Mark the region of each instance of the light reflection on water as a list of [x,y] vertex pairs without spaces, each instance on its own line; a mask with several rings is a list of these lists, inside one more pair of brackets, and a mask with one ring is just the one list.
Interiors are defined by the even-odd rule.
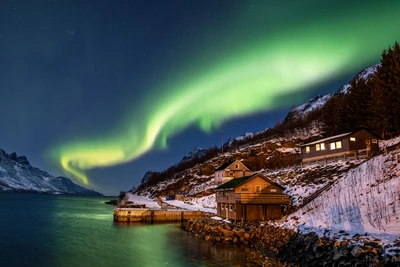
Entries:
[[113,222],[113,206],[104,204],[110,198],[96,197],[60,196],[29,194],[0,194],[0,266],[152,266],[241,266],[255,257],[254,251],[237,248],[217,246],[194,237],[180,229],[180,224],[162,224],[118,223]]

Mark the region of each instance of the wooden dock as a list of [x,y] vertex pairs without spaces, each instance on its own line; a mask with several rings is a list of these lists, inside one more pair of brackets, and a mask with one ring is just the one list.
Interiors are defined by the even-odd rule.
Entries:
[[114,208],[114,221],[121,222],[147,222],[151,223],[158,222],[182,222],[191,219],[195,219],[204,217],[205,213],[201,211],[181,210],[160,209],[160,210],[147,209],[137,208]]

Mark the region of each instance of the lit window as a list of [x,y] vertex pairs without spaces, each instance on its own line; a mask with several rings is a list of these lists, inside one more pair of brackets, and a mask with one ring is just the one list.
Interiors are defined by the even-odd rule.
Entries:
[[372,143],[377,144],[377,139],[372,139]]
[[325,150],[325,144],[323,143],[319,144],[321,145],[321,150]]
[[352,142],[356,141],[356,138],[355,137],[350,137],[350,141],[354,141]]
[[224,204],[222,204],[221,207],[222,210],[224,210]]
[[336,148],[335,145],[334,141],[333,143],[330,143],[330,149],[333,150]]
[[370,140],[368,140],[370,139],[366,140],[366,144],[369,145],[370,145]]
[[270,192],[277,192],[277,189],[270,189]]
[[316,151],[320,151],[320,144],[316,144]]
[[310,147],[308,146],[306,146],[306,153],[309,153],[310,151]]
[[337,141],[336,144],[336,149],[338,149],[342,148],[342,144],[341,141]]

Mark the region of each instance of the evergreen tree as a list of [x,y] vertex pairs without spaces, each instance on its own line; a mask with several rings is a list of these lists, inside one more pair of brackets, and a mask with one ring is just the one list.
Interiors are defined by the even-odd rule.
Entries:
[[396,42],[394,46],[383,51],[381,61],[381,65],[378,67],[376,75],[369,85],[371,90],[370,108],[373,116],[370,121],[373,121],[372,127],[384,137],[399,133],[400,129],[400,45]]

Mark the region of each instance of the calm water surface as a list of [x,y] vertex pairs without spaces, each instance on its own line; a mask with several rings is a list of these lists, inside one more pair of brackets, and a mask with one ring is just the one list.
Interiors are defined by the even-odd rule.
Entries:
[[32,194],[0,194],[0,266],[149,266],[153,267],[162,266],[243,266],[247,263],[253,263],[252,258],[256,257],[254,251],[213,245],[190,235],[181,229],[179,224],[159,224],[117,223],[113,222],[113,206],[104,204],[110,197],[91,197],[63,196]]

